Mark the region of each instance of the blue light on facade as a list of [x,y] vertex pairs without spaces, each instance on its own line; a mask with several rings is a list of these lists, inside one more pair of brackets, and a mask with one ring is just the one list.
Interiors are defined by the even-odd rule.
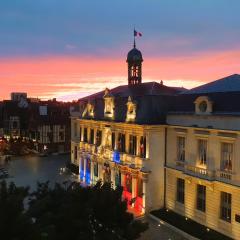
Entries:
[[120,163],[120,155],[119,151],[115,150],[113,153],[113,161],[117,163]]
[[87,159],[86,162],[86,171],[85,180],[87,184],[90,184],[91,176],[91,166],[90,159]]

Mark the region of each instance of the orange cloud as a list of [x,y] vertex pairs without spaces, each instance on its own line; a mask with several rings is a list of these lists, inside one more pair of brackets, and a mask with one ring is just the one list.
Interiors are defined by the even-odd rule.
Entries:
[[[0,60],[0,99],[8,99],[10,92],[17,91],[23,91],[27,92],[29,96],[35,97],[50,98],[56,97],[60,99],[69,100],[77,98],[103,89],[106,87],[114,87],[118,85],[127,83],[127,65],[124,59],[116,59],[81,57],[58,57],[51,56],[42,58],[28,58],[4,59]],[[196,55],[158,58],[153,58],[145,56],[143,64],[143,81],[158,81],[163,80],[166,85],[182,86],[189,88],[238,72],[240,68],[240,51],[228,51],[224,52],[209,52]]]

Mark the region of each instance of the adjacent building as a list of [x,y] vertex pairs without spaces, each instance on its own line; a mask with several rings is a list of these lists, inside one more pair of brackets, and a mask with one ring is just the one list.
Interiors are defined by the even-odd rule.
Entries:
[[0,134],[6,138],[19,138],[19,137],[32,140],[34,142],[36,150],[40,152],[70,152],[70,109],[72,103],[57,102],[56,99],[45,101],[39,99],[27,98],[27,93],[11,93],[11,100],[4,100],[0,105]]
[[73,164],[79,167],[79,176],[81,181],[86,184],[93,184],[100,180],[112,183],[114,187],[119,185],[123,186],[123,195],[128,201],[129,209],[137,214],[147,213],[151,210],[165,207],[236,239],[240,237],[240,114],[240,75],[233,75],[188,91],[184,89],[165,86],[162,82],[142,82],[142,54],[135,46],[127,55],[128,73],[128,84],[112,89],[108,89],[81,99],[79,103],[79,111],[72,112],[71,121],[71,160]]

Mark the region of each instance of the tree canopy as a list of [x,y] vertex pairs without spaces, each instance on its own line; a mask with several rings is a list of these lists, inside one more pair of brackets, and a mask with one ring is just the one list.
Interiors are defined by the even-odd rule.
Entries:
[[127,203],[122,200],[122,187],[112,189],[111,184],[98,182],[94,187],[83,187],[74,182],[65,182],[61,184],[56,183],[54,187],[50,187],[49,182],[41,183],[37,183],[37,187],[35,191],[30,194],[29,188],[23,187],[18,187],[13,183],[7,184],[3,181],[0,185],[0,238],[7,240],[40,240],[44,239],[55,240],[65,240],[69,239],[78,240],[108,240],[127,239],[125,240],[137,239],[143,231],[147,229],[147,224],[137,220],[134,220],[133,215],[127,212]]

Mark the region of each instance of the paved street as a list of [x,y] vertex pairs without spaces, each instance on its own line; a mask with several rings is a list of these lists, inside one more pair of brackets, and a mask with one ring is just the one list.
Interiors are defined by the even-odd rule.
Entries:
[[156,221],[151,219],[152,218],[147,218],[147,220],[149,223],[149,229],[138,239],[141,240],[185,240],[187,239],[178,234],[173,231],[165,226],[164,226],[161,224],[160,226]]

